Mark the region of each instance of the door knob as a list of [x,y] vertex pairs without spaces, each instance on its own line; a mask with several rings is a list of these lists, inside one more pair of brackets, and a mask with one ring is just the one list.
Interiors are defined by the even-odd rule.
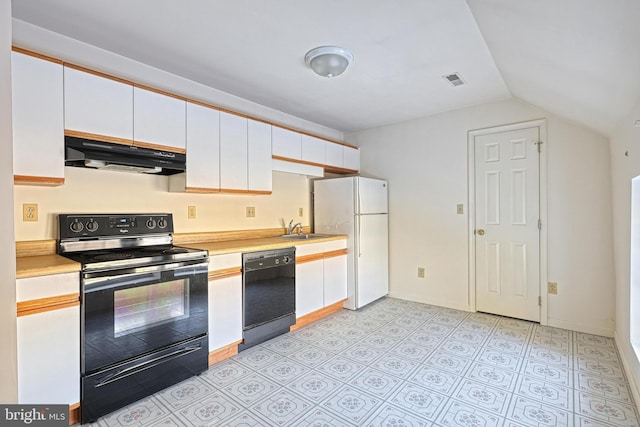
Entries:
[[482,236],[483,235],[485,234],[485,230],[483,229],[478,229],[477,232],[477,234]]

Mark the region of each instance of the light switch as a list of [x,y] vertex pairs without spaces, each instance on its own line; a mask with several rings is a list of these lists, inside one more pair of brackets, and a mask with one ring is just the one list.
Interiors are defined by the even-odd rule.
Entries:
[[464,205],[462,204],[457,204],[457,214],[464,214]]
[[197,215],[196,208],[196,206],[188,206],[188,219],[195,219]]

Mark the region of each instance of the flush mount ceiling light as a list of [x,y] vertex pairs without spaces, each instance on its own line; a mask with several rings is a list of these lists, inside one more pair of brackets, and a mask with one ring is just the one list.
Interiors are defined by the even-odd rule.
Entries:
[[338,76],[343,73],[353,60],[353,55],[346,49],[335,46],[322,46],[313,49],[306,53],[305,58],[306,64],[318,75],[329,78]]

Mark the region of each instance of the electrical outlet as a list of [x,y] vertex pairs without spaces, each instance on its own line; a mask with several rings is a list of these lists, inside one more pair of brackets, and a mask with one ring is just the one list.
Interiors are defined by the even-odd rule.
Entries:
[[38,204],[23,204],[23,221],[27,221],[34,222],[38,221]]
[[23,204],[23,221],[37,221],[37,205],[33,204]]
[[249,218],[254,218],[256,215],[255,211],[255,207],[246,207],[246,217]]
[[557,283],[553,282],[548,282],[548,294],[552,294],[557,295],[558,292]]
[[188,206],[188,219],[196,219],[197,215],[196,206]]
[[418,278],[425,278],[425,268],[423,267],[418,267],[418,274],[417,272]]
[[303,209],[304,208],[300,207],[298,213],[299,217],[303,217]]
[[464,205],[462,204],[457,204],[457,214],[464,214]]

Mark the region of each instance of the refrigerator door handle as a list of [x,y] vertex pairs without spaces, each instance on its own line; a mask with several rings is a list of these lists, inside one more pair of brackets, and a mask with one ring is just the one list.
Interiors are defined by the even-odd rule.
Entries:
[[361,229],[361,221],[362,223],[360,216],[356,216],[358,225],[357,235],[358,237],[357,246],[358,244],[358,257],[360,257],[362,256],[361,247],[362,247],[361,242],[361,238],[362,234]]

